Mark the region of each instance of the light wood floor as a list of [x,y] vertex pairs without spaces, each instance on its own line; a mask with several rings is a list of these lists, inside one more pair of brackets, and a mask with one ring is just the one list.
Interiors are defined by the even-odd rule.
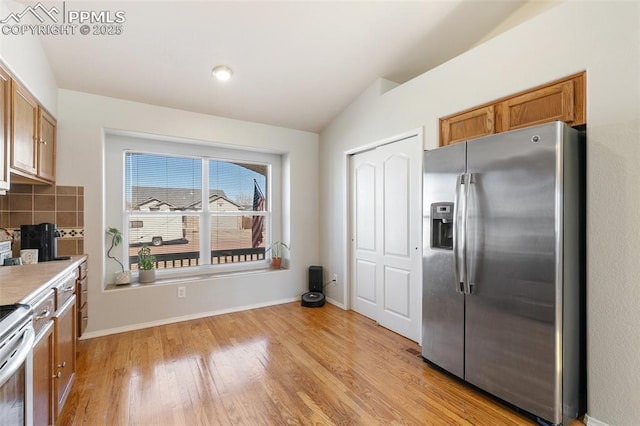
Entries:
[[312,424],[316,425],[351,424],[367,425],[390,424],[425,425],[528,425],[533,423],[501,405],[426,365],[419,356],[418,345],[377,325],[363,316],[328,305],[321,308],[303,308],[297,302],[86,340],[79,342],[78,372],[74,386],[60,418],[60,425],[249,425]]

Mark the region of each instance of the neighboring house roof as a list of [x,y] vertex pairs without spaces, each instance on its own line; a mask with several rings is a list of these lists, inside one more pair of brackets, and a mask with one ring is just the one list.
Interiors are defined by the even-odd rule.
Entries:
[[[214,194],[210,195],[209,200],[209,205],[216,201],[221,199],[229,203],[238,208],[238,210],[244,210],[243,206],[242,206],[231,200],[224,195],[224,191],[221,190],[222,194]],[[201,201],[199,200],[185,208],[199,210],[201,207]]]
[[[182,210],[191,205],[200,202],[200,191],[187,188],[146,187],[138,186],[132,186],[131,191],[131,204],[134,209],[138,209],[142,206],[146,205],[150,200],[157,200],[158,203],[168,205],[173,210]],[[218,195],[226,198],[226,193],[222,190],[214,189],[209,191],[210,196]]]
[[143,209],[156,210],[171,210],[175,209],[175,206],[165,201],[155,198],[151,198],[137,205],[136,207],[141,210]]

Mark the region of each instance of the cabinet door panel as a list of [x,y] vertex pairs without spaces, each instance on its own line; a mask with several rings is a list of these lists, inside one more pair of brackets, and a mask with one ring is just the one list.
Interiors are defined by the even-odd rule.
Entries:
[[55,383],[55,393],[56,397],[55,401],[56,411],[55,417],[57,418],[65,402],[71,387],[75,375],[76,337],[77,313],[75,296],[72,296],[58,312],[54,318],[55,322],[56,355],[55,360],[55,372],[60,374]]
[[487,135],[493,134],[495,130],[494,106],[486,106],[448,118],[441,119],[441,138],[440,145],[443,146]]
[[84,333],[88,324],[88,304],[85,303],[78,311],[78,337],[82,336]]
[[553,121],[561,121],[569,123],[574,122],[574,83],[572,79],[564,82],[527,93],[508,100],[502,103],[502,122],[504,131],[521,128]]
[[40,109],[39,122],[38,159],[38,176],[44,179],[52,182],[55,181],[56,124],[56,121],[42,109]]
[[0,190],[5,190],[9,189],[9,177],[10,135],[9,131],[10,127],[11,88],[10,84],[11,80],[8,74],[4,69],[0,68]]
[[53,321],[49,320],[47,324],[43,326],[33,347],[33,425],[53,425],[53,400],[54,390],[53,386],[54,364],[54,353],[55,346]]
[[78,268],[78,277],[76,280],[76,301],[78,313],[78,322],[77,327],[78,337],[81,337],[87,327],[88,321],[88,300],[87,263],[85,260]]
[[79,309],[86,303],[87,299],[88,292],[87,283],[87,278],[85,277],[76,281],[77,292],[76,292],[78,308]]
[[14,80],[12,83],[12,133],[11,156],[11,168],[33,175],[37,174],[37,148],[36,139],[37,133],[38,105],[35,99],[23,88]]

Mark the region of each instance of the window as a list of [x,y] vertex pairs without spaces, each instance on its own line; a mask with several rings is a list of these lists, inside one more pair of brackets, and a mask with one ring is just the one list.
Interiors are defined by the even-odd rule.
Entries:
[[[155,143],[142,139],[112,136],[107,149],[107,170],[119,170],[122,177],[120,189],[116,188],[116,182],[107,182],[107,196],[116,195],[122,200],[122,209],[119,213],[126,242],[123,255],[130,270],[137,271],[137,252],[144,245],[149,246],[156,257],[156,265],[160,275],[168,273],[201,273],[205,270],[242,270],[265,266],[265,248],[271,239],[273,230],[279,231],[279,209],[273,209],[274,201],[281,199],[272,192],[273,180],[279,181],[280,156],[275,155],[178,143]],[[108,223],[115,216],[107,211]]]

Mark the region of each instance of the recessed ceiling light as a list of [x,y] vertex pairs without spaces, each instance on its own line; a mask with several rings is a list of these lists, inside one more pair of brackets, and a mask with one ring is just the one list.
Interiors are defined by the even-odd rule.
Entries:
[[233,74],[233,71],[228,66],[224,65],[218,65],[212,69],[212,73],[214,77],[220,81],[226,81],[230,79]]

